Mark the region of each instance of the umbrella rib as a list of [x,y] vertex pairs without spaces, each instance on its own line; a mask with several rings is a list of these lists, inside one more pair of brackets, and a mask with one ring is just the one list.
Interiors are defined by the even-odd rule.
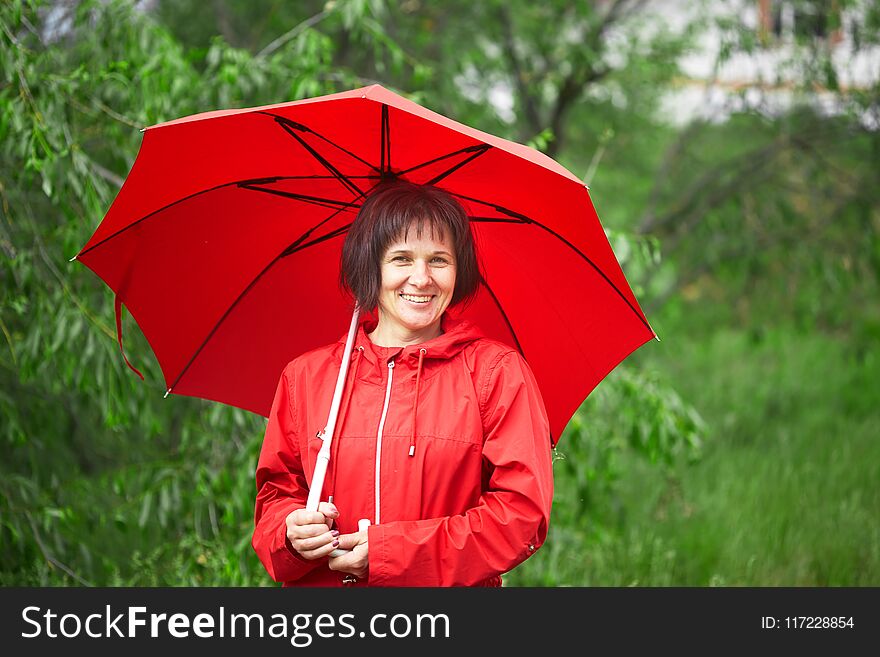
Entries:
[[[174,381],[168,389],[169,392],[173,390],[206,345],[237,305],[249,292],[256,284],[277,262],[290,253],[295,252],[300,244],[316,229],[343,211],[342,207],[335,212],[307,231],[269,262],[264,268],[247,286],[230,305],[211,330],[183,368],[178,374]],[[323,241],[322,237],[306,245],[309,245]],[[341,234],[338,230],[331,232],[330,236]]]
[[352,223],[349,223],[309,242],[301,244],[297,243],[293,244],[281,254],[284,257],[288,256],[305,249],[309,247],[339,236],[345,233],[350,227]]
[[360,196],[364,195],[361,189],[343,174],[322,155],[310,145],[298,134],[294,131],[295,129],[290,126],[288,121],[279,117],[275,119],[282,129],[296,139],[312,156],[316,160],[338,179],[340,183],[350,191]]
[[483,148],[477,150],[464,160],[451,167],[444,172],[436,176],[425,184],[428,185],[433,185],[447,177],[460,168],[468,164],[475,159],[488,151],[491,147],[487,145]]
[[519,353],[525,358],[525,355],[511,323],[507,315],[494,292],[488,284],[485,278],[481,277],[480,280],[481,283],[489,294],[493,302],[502,316],[507,327],[510,332]]
[[[338,177],[334,175],[327,175],[311,174],[309,175],[301,175],[275,176],[257,179],[249,179],[242,182],[252,184],[266,184],[286,180],[334,180]],[[351,179],[379,179],[378,175],[348,175],[347,177]]]
[[352,224],[348,224],[341,229],[337,229],[323,236],[301,246],[305,239],[309,237],[313,232],[322,226],[347,208],[339,208],[338,210],[317,224],[312,227],[304,233],[292,243],[280,254],[279,258],[284,257],[304,248],[321,242],[330,237],[334,237],[341,233],[340,230],[346,230]]
[[424,167],[459,154],[471,152],[488,150],[489,146],[484,144],[469,146],[440,156],[416,165],[398,173],[401,175],[405,175]]
[[519,220],[513,223],[530,224],[542,229],[555,237],[566,245],[576,253],[594,269],[611,287],[627,305],[651,333],[656,336],[655,332],[647,321],[631,302],[596,263],[568,240],[555,231],[541,223],[527,216],[508,209],[493,203],[451,192],[456,196],[474,202],[492,207],[498,211]]
[[569,241],[548,227],[538,222],[532,221],[531,223],[552,235],[561,241],[576,253],[591,266],[606,281],[651,333],[656,336],[656,334],[647,321],[618,287],[605,273],[596,263]]
[[241,183],[239,187],[250,190],[302,201],[331,209],[340,209],[345,210],[353,208],[359,208],[360,205],[343,201],[339,201],[334,199],[329,199],[288,192],[281,190],[258,187],[245,183]]
[[464,195],[451,190],[447,190],[453,195],[463,199],[490,207],[502,213],[519,220],[520,223],[533,223],[537,224],[539,223],[527,216],[491,202]]
[[[335,179],[335,176],[280,176],[255,179],[247,179],[225,183],[206,189],[195,192],[165,205],[151,212],[137,220],[127,225],[77,254],[76,258],[78,259],[95,249],[146,220],[176,205],[205,194],[225,188],[234,186],[253,189],[257,191],[269,192],[270,190],[248,187],[250,185],[271,183],[283,180],[320,178],[325,179]],[[373,180],[376,176],[362,176],[363,178]],[[343,203],[338,201],[331,201],[336,204]]]
[[212,329],[170,386],[169,391],[173,390],[202,350],[236,306],[271,267],[282,258],[295,252],[343,234],[351,224],[346,225],[310,242],[303,243],[314,231],[335,217],[346,208],[339,208],[332,214],[305,232],[286,248],[267,265],[241,293],[225,312]]
[[261,113],[274,118],[279,123],[285,124],[296,130],[307,132],[312,134],[355,159],[359,161],[377,173],[382,174],[381,170],[377,169],[375,165],[365,160],[359,156],[310,128],[300,123],[291,120],[285,117],[269,112],[264,111],[259,113]]
[[381,176],[384,181],[391,172],[391,156],[390,131],[389,110],[387,104],[382,103],[381,128],[380,161]]
[[529,223],[520,219],[514,219],[512,218],[508,219],[493,217],[469,216],[469,220],[474,223],[499,223],[520,224]]

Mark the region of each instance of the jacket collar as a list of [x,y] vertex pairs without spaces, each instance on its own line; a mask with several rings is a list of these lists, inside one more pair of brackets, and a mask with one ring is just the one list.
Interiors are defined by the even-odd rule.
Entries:
[[[412,359],[418,360],[420,349],[426,349],[424,358],[441,359],[452,358],[468,345],[484,336],[481,330],[469,320],[449,317],[447,312],[441,318],[442,334],[423,343],[401,347],[383,347],[372,343],[367,334],[373,331],[378,323],[375,316],[369,315],[360,321],[355,339],[355,349],[362,350],[365,357],[373,363],[386,363],[390,358],[407,360]],[[338,341],[344,345],[347,336],[343,335]]]

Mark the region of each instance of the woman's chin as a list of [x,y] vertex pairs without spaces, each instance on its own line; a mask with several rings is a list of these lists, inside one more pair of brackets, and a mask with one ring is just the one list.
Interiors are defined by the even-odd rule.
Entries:
[[427,318],[407,318],[401,323],[403,328],[414,333],[429,331],[433,328],[439,325],[440,318],[429,317]]
[[413,311],[400,313],[397,317],[391,318],[393,323],[397,325],[399,329],[412,333],[420,333],[429,332],[440,325],[440,316],[433,312],[427,310],[423,312]]
[[413,328],[418,327],[424,328],[429,326],[439,319],[436,302],[432,301],[427,303],[422,306],[418,306],[410,302],[402,301],[397,308],[397,317],[401,323]]
[[426,340],[436,336],[440,331],[440,324],[444,308],[435,299],[434,299],[420,307],[411,302],[400,300],[393,306],[393,311],[388,313],[387,308],[383,311],[380,306],[380,326],[383,332],[387,329],[398,335],[422,336]]

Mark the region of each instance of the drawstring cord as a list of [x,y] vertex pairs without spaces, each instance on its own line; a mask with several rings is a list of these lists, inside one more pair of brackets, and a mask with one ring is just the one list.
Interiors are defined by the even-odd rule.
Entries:
[[[420,348],[416,376],[412,414],[411,437],[408,454],[411,458],[415,454],[417,418],[421,380],[424,358],[427,352],[426,348]],[[357,346],[356,351],[360,352],[360,357],[356,359],[350,379],[347,383],[345,395],[341,408],[341,421],[338,429],[337,436],[341,435],[346,421],[353,391],[356,383],[359,366],[363,358],[364,346]],[[337,465],[339,440],[334,439],[331,445],[329,498],[332,502],[335,491],[336,474],[338,470]]]
[[411,440],[408,454],[410,457],[414,456],[416,439],[416,419],[418,408],[421,375],[423,364],[423,359],[426,352],[426,348],[420,348],[419,353],[419,357],[416,376],[415,391],[412,414],[412,419]]
[[[336,436],[341,436],[348,416],[348,409],[357,378],[358,369],[363,357],[364,346],[357,346],[355,351],[360,352],[360,357],[356,360],[351,378],[347,385],[346,396],[341,407],[342,411],[341,420]],[[330,476],[329,497],[328,499],[332,502],[335,491],[335,485],[337,469],[338,447],[339,441],[335,436],[331,446],[331,455],[330,459],[331,469]]]

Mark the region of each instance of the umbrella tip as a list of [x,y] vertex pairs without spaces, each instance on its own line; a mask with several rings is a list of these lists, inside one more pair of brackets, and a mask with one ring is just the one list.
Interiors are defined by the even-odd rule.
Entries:
[[171,392],[172,389],[170,388],[168,388],[165,393],[163,397],[163,399],[168,397],[168,396]]
[[70,258],[68,262],[72,262],[78,259],[78,255],[79,254],[75,255],[71,258]]
[[654,338],[657,342],[661,342],[659,335],[658,336],[655,332]]

